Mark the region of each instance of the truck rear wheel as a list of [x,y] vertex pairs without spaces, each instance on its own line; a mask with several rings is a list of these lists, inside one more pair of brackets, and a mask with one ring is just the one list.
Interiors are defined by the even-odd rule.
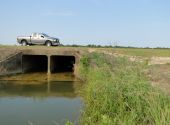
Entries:
[[50,47],[52,44],[50,41],[47,41],[46,44],[46,46]]
[[22,46],[26,46],[27,45],[27,41],[25,40],[24,40],[21,42]]

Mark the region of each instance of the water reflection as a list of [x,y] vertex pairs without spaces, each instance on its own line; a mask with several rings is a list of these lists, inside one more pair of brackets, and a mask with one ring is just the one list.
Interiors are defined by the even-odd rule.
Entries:
[[49,83],[35,84],[17,84],[17,82],[15,81],[0,81],[0,97],[4,97],[4,96],[8,97],[15,96],[35,97],[54,97],[63,97],[72,98],[77,97],[77,94],[81,86],[81,83],[79,82],[61,82],[53,81]]
[[[56,81],[59,77],[55,78],[57,76],[55,73],[55,77],[53,76],[55,79],[46,80],[38,78],[45,78],[41,76],[40,76],[35,80],[30,81],[32,80],[27,81],[27,80],[20,76],[16,76],[14,81],[14,76],[8,76],[8,78],[1,78],[0,83],[0,125],[52,125],[63,124],[68,120],[78,124],[78,119],[80,115],[80,111],[82,107],[82,101],[80,97],[78,96],[79,88],[80,90],[82,84],[79,82],[71,81],[72,78],[69,78],[68,76],[72,76],[73,75],[64,74],[63,78],[67,76],[70,80],[66,79],[65,78],[62,82],[60,77],[60,81]],[[63,76],[61,74],[58,76]],[[21,77],[23,79],[18,79]]]
[[71,81],[80,81],[77,79],[76,78],[73,73],[69,72],[61,73],[56,73],[49,75],[46,74],[46,72],[36,72],[38,73],[33,73],[21,74],[9,76],[0,77],[1,82],[2,80],[7,81],[17,81],[17,84],[42,84],[42,82],[53,81],[68,81],[66,82]]

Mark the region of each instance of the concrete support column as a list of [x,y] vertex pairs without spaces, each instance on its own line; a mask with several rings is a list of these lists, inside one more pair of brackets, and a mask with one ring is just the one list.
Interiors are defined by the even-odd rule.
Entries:
[[51,74],[51,56],[48,56],[48,64],[46,65],[48,65],[47,69],[47,73],[50,74]]
[[52,56],[48,56],[48,71],[47,69],[48,74],[51,74],[54,70],[55,66],[54,61],[54,57]]
[[47,56],[48,60],[47,64],[48,62],[47,66],[48,64],[47,71],[47,83],[48,81],[47,86],[47,92],[50,93],[50,87],[51,89],[50,84],[51,77],[50,79],[51,73],[51,56]]

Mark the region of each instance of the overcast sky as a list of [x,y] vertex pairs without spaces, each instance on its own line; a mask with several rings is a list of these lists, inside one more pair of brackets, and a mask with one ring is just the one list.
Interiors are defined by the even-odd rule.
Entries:
[[60,38],[61,42],[64,44],[96,44],[105,45],[117,43],[119,45],[126,46],[149,47],[170,47],[170,0],[1,0],[0,7],[0,44],[16,44],[16,36],[29,35],[33,32],[43,32],[48,34],[51,36]]

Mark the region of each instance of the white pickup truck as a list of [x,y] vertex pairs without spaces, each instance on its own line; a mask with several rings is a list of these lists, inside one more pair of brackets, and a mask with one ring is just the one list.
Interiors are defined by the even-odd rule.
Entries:
[[24,46],[29,45],[41,45],[52,46],[56,46],[60,45],[59,39],[57,38],[51,37],[43,33],[34,33],[30,36],[23,36],[17,37],[17,42],[22,45]]

